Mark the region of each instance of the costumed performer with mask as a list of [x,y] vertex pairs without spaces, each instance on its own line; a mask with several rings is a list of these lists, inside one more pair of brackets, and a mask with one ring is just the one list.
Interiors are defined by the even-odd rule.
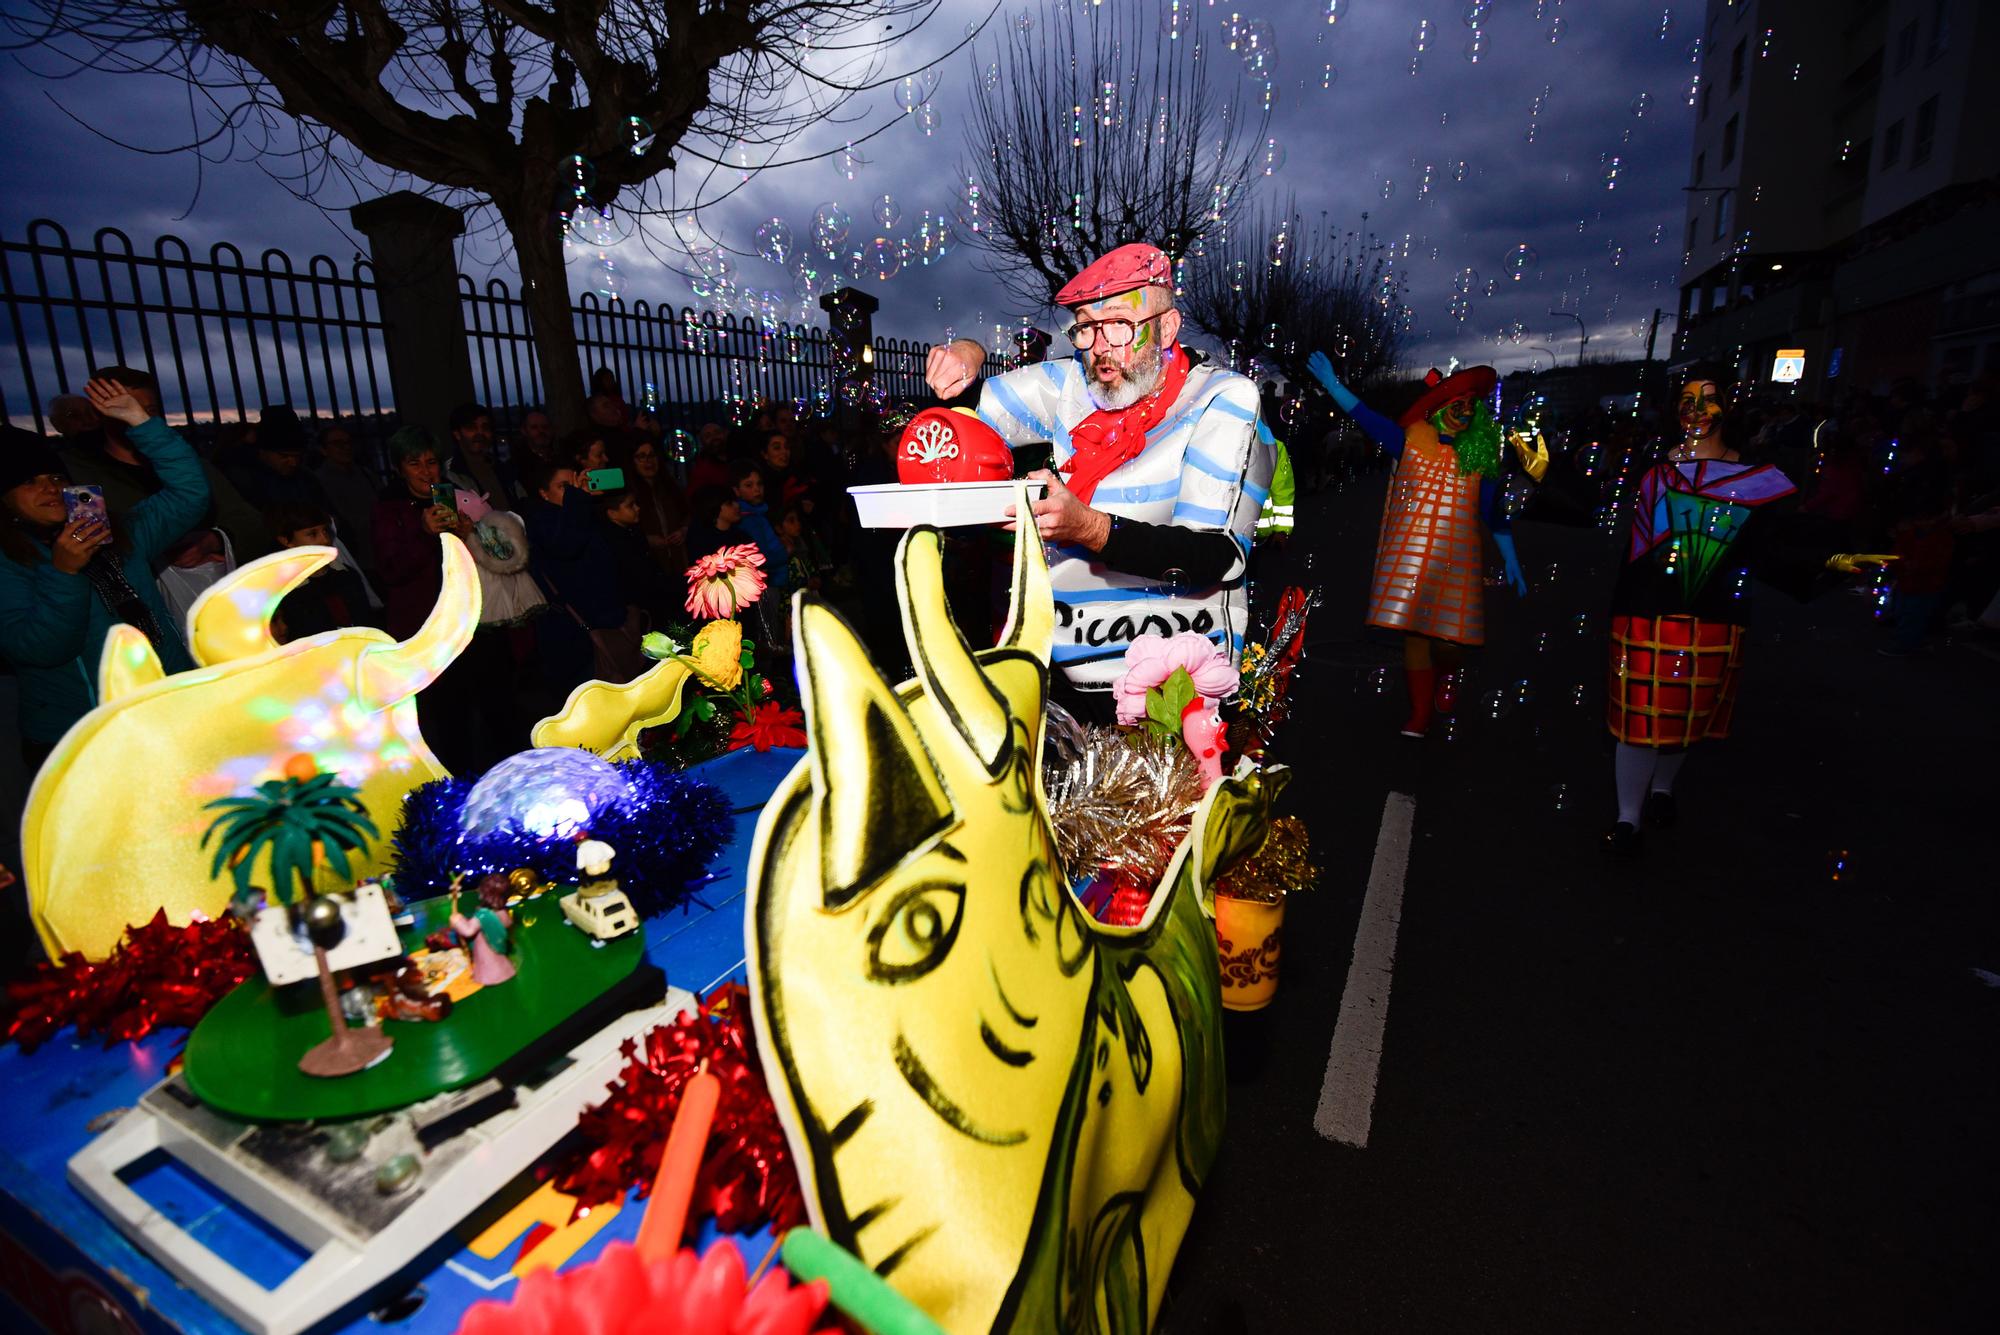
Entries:
[[1745,461],[1732,446],[1720,371],[1699,364],[1684,371],[1676,408],[1682,439],[1639,482],[1611,608],[1606,723],[1616,743],[1614,765],[1619,815],[1603,838],[1608,851],[1626,855],[1638,850],[1642,828],[1671,826],[1676,814],[1675,781],[1690,746],[1728,736],[1741,673],[1753,575],[1800,599],[1829,584],[1826,573],[1849,574],[1896,559],[1889,555],[1834,552],[1811,517],[1797,514],[1797,488],[1775,465]]
[[[1269,490],[1274,463],[1270,438],[1261,428],[1257,387],[1242,375],[1210,365],[1193,366],[1178,340],[1183,320],[1174,305],[1171,260],[1156,246],[1129,243],[1094,261],[1059,291],[1055,303],[1070,310],[1073,357],[1033,364],[983,382],[977,416],[1012,447],[1049,442],[1056,470],[1032,473],[1048,494],[1032,504],[1036,526],[1047,545],[1058,622],[1053,657],[1063,702],[1087,719],[1110,721],[1112,683],[1121,675],[1126,648],[1138,635],[1200,632],[1237,658],[1247,629],[1249,602],[1244,576],[1257,517]],[[962,361],[942,347],[931,352],[926,379],[938,397],[949,401],[970,383]]]
[[[1426,390],[1395,423],[1371,409],[1339,380],[1325,352],[1314,352],[1307,369],[1363,431],[1396,461],[1385,503],[1365,624],[1402,632],[1411,713],[1400,731],[1407,737],[1424,737],[1440,704],[1448,712],[1461,647],[1484,644],[1483,558],[1478,526],[1483,519],[1502,555],[1507,582],[1520,596],[1527,593],[1502,495],[1501,435],[1486,403],[1498,376],[1491,366],[1472,366],[1446,377],[1433,368],[1426,377]],[[1436,659],[1445,658],[1447,677],[1439,682]]]

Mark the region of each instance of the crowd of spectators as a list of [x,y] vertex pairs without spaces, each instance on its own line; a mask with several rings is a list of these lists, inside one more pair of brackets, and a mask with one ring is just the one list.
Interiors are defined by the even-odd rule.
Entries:
[[[745,424],[675,432],[625,400],[608,369],[594,374],[584,420],[565,424],[532,407],[508,431],[485,405],[458,405],[438,433],[412,423],[368,448],[354,422],[303,419],[287,404],[266,405],[254,422],[224,424],[197,448],[160,422],[158,386],[145,371],[106,366],[93,375],[103,394],[61,397],[49,407],[56,441],[15,430],[7,451],[30,471],[18,479],[50,513],[10,524],[24,616],[33,618],[34,567],[89,563],[90,552],[68,553],[69,526],[57,520],[64,485],[91,484],[103,490],[108,525],[86,536],[116,548],[119,569],[144,593],[165,662],[185,667],[185,614],[199,594],[242,563],[283,548],[330,545],[339,555],[281,601],[271,623],[280,642],[348,626],[376,626],[401,639],[417,630],[441,594],[440,534],[454,533],[472,553],[482,592],[481,622],[469,648],[418,701],[426,738],[451,770],[471,773],[527,745],[528,730],[585,679],[627,680],[649,667],[639,645],[648,630],[686,631],[686,568],[723,545],[752,544],[763,554],[770,592],[745,627],[775,679],[787,680],[789,593],[800,587],[851,600],[856,556],[863,553],[841,491],[860,476],[886,481],[886,430],[860,429],[860,452],[885,461],[870,472],[829,419],[801,418],[789,403],[756,410]],[[98,598],[45,646],[47,691],[25,681],[44,667],[8,654],[24,681],[24,754],[31,771],[93,700],[85,672],[115,615]],[[137,432],[126,416],[163,427],[162,433]]]

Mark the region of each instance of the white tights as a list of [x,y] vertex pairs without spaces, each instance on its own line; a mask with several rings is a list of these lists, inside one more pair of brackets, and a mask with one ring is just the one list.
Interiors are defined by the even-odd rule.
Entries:
[[1636,827],[1640,826],[1642,806],[1649,792],[1671,793],[1678,773],[1687,755],[1686,750],[1667,752],[1648,747],[1616,743],[1614,768],[1618,802],[1618,820]]

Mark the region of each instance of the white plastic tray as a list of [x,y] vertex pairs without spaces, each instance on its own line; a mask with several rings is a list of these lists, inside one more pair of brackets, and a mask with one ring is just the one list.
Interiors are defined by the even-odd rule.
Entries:
[[919,525],[946,527],[1005,523],[1008,506],[1014,505],[1018,487],[1027,486],[1031,498],[1039,499],[1046,493],[1045,483],[1002,480],[952,483],[914,484],[891,483],[847,488],[856,504],[861,526],[875,528],[907,528]]

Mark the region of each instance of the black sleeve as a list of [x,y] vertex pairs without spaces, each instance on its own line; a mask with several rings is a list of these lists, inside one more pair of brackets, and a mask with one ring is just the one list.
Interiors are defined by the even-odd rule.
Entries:
[[977,411],[986,377],[981,375],[974,378],[966,388],[950,399],[938,400],[939,405],[949,409],[964,408]]
[[1158,579],[1176,571],[1176,581],[1192,588],[1207,588],[1220,582],[1242,552],[1229,533],[1117,519],[1097,559],[1106,566],[1122,573]]

